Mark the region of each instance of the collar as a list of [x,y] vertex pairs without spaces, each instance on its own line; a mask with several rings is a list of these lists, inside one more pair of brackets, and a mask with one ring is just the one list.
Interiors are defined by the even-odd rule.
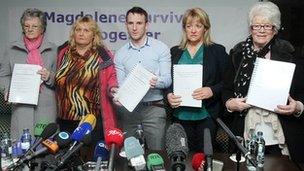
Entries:
[[148,38],[148,36],[146,36],[145,41],[145,43],[138,47],[135,46],[130,40],[128,49],[138,50],[144,48],[146,46],[150,46],[150,42],[151,43]]

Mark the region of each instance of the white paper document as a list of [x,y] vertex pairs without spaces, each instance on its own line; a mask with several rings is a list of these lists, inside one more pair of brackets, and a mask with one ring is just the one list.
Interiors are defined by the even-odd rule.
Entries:
[[203,66],[200,64],[182,64],[178,65],[174,65],[173,68],[173,91],[175,95],[177,95],[181,96],[182,101],[180,106],[198,107],[202,107],[202,102],[203,101],[194,99],[192,96],[194,90],[199,88],[202,87],[203,70]]
[[14,66],[9,92],[9,96],[8,101],[14,103],[19,103],[37,105],[38,101],[40,87],[41,79],[41,75],[36,73],[41,69],[41,66],[37,65],[25,64],[15,64]]
[[141,65],[137,64],[131,71],[122,85],[118,90],[117,94],[115,96],[118,100],[128,111],[132,112],[148,91],[150,87],[150,81],[155,75],[150,72]]
[[257,58],[255,64],[250,84],[247,97],[246,103],[250,104],[254,106],[262,108],[273,112],[276,107],[277,109],[277,105],[286,105],[288,98],[292,80],[295,68],[295,64],[291,63],[271,60],[261,58]]

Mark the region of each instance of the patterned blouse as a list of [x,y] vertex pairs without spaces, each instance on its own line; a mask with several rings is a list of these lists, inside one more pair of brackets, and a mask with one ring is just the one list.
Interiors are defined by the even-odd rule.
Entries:
[[58,112],[59,118],[66,120],[80,120],[82,116],[90,113],[96,115],[98,115],[101,111],[100,107],[99,86],[99,66],[100,60],[97,51],[92,50],[94,49],[89,50],[82,56],[74,49],[69,49],[64,56],[61,64],[56,74],[55,80],[56,88],[56,95],[58,107]]

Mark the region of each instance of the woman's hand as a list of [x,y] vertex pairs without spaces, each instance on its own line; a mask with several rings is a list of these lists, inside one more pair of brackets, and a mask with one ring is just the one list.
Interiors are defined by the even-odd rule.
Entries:
[[290,96],[288,97],[289,103],[288,105],[278,105],[276,109],[275,110],[276,113],[283,115],[290,115],[295,114],[301,111],[301,107],[298,105],[297,101],[296,101],[291,97]]
[[228,101],[226,101],[225,105],[229,112],[233,112],[236,111],[240,112],[251,107],[250,105],[246,103],[246,98],[233,98],[229,99]]
[[49,80],[50,76],[50,72],[45,68],[42,69],[37,72],[37,73],[41,75],[41,80],[46,82],[47,81]]
[[173,93],[169,93],[167,96],[167,98],[169,103],[172,108],[176,108],[179,107],[182,101],[181,98],[181,96],[175,95]]
[[111,87],[110,90],[109,95],[112,99],[114,104],[116,104],[118,106],[122,106],[122,105],[115,96],[118,91],[118,87]]
[[210,87],[201,87],[203,88],[199,88],[195,90],[194,90],[192,95],[194,99],[199,100],[207,99],[212,97],[213,95],[213,93]]

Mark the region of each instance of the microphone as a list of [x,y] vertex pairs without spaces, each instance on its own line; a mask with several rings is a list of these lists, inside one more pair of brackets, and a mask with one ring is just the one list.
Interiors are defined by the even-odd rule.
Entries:
[[55,123],[52,123],[48,124],[42,132],[41,135],[36,141],[26,152],[23,156],[26,156],[30,154],[31,153],[33,153],[33,150],[44,140],[48,138],[57,134],[59,129],[58,125]]
[[70,149],[62,156],[60,161],[59,161],[57,169],[58,169],[64,165],[66,163],[67,159],[69,159],[74,153],[78,152],[83,145],[89,145],[91,142],[91,132],[88,132],[90,133],[86,134],[80,143],[79,143],[71,149]]
[[144,153],[144,151],[142,147],[139,142],[139,140],[134,137],[131,136],[131,137],[126,138],[124,142],[124,146],[127,159],[129,160],[131,164],[135,169],[136,170],[142,170],[145,168],[146,162],[143,155]]
[[188,150],[188,146],[187,137],[184,129],[180,124],[176,123],[172,123],[174,124],[170,125],[166,132],[166,143],[165,141],[166,151],[167,153],[170,158],[171,162],[171,168],[173,171],[177,170],[175,171],[185,170],[185,160],[188,154],[189,148]]
[[40,121],[35,124],[34,131],[34,136],[36,137],[40,137],[43,131],[47,126],[49,123],[49,122],[45,120],[42,120]]
[[211,137],[209,128],[205,128],[204,131],[204,152],[207,158],[207,171],[211,171],[213,170],[212,163],[213,150]]
[[96,119],[95,115],[91,114],[88,114],[86,115],[80,120],[79,125],[80,125],[85,122],[90,123],[91,124],[93,129],[95,128],[96,124]]
[[94,155],[94,161],[96,161],[95,171],[99,171],[100,169],[101,162],[104,161],[108,160],[109,152],[109,151],[104,141],[103,142],[102,140],[98,142],[95,148]]
[[193,155],[192,162],[192,167],[195,171],[204,170],[205,160],[206,162],[206,157],[204,153],[197,153]]
[[69,133],[65,132],[60,132],[55,138],[55,142],[51,141],[52,140],[47,139],[41,142],[41,143],[44,147],[34,152],[29,155],[27,155],[22,158],[15,163],[13,163],[10,167],[9,165],[9,169],[11,169],[15,168],[19,166],[23,163],[25,163],[38,156],[42,154],[48,153],[55,154],[57,153],[59,149],[66,147],[69,143],[70,141],[70,137]]
[[109,158],[108,169],[109,171],[113,171],[114,170],[113,165],[114,167],[114,159],[115,151],[116,147],[120,147],[122,145],[124,138],[123,139],[123,134],[121,130],[117,128],[112,128],[114,129],[107,130],[105,136],[105,141],[108,146],[110,146],[110,154]]
[[236,137],[226,125],[220,118],[217,118],[216,120],[217,122],[223,129],[234,142],[239,150],[241,151],[245,158],[247,158],[251,164],[255,167],[257,167],[257,163],[255,162],[255,158],[251,155],[249,150],[242,146],[242,145],[238,140]]
[[156,153],[152,153],[148,155],[147,158],[147,167],[149,171],[165,171],[164,162],[163,158],[158,154]]
[[84,118],[79,125],[73,132],[71,136],[71,139],[74,141],[71,147],[70,146],[70,150],[75,146],[77,142],[79,142],[83,139],[86,134],[91,133],[91,132],[95,127],[96,121],[96,117],[92,114],[87,114],[90,115]]

